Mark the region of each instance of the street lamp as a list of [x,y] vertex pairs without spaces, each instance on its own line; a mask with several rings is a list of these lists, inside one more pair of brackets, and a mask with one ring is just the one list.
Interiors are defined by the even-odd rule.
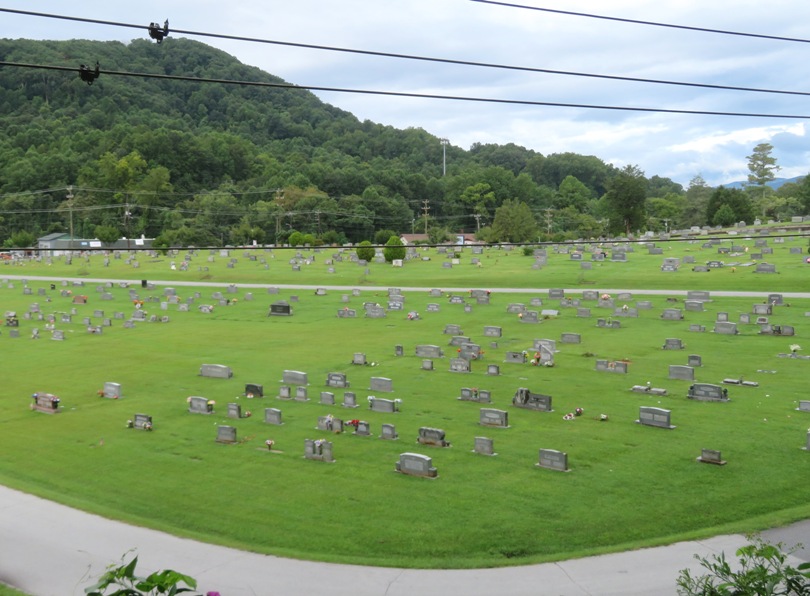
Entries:
[[68,203],[69,213],[69,227],[70,231],[69,250],[69,257],[72,261],[73,251],[74,236],[73,219],[73,200],[74,196],[72,193],[72,186],[67,186],[67,192],[66,199]]

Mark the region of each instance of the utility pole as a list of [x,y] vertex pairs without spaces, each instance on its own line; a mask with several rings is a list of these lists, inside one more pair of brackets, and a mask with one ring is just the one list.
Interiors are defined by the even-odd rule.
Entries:
[[428,200],[424,198],[422,207],[425,225],[424,226],[426,236],[428,232],[428,214],[430,209]]
[[477,233],[480,232],[480,224],[481,214],[475,214],[472,216],[476,219],[477,229]]
[[[284,214],[280,211],[277,211],[276,220],[276,224],[275,237],[276,243],[281,230],[281,220]],[[281,202],[284,196],[284,192],[283,189],[275,189],[275,200],[276,204],[280,209],[282,206]]]
[[124,223],[127,242],[127,249],[129,253],[131,240],[130,227],[131,213],[128,201],[125,205],[124,219]]

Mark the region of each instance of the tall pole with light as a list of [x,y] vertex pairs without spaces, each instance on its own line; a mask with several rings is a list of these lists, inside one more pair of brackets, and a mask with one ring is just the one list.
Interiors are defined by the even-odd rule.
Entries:
[[69,257],[71,260],[73,255],[74,241],[73,213],[73,202],[74,196],[72,192],[72,186],[67,186],[67,192],[66,199],[68,204],[69,214],[69,231],[70,235],[69,246]]
[[446,148],[449,143],[449,140],[445,138],[441,138],[440,141],[442,146],[443,152],[443,176],[446,176]]

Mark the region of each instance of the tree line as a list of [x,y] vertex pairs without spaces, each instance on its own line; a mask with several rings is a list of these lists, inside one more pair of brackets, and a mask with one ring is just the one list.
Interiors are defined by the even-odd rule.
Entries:
[[[748,158],[752,174],[746,189],[713,189],[697,175],[686,189],[666,177],[647,176],[636,167],[617,168],[596,157],[569,153],[545,155],[516,145],[476,144],[468,150],[442,145],[440,139],[419,128],[401,130],[363,120],[322,102],[306,90],[102,75],[88,86],[73,73],[17,67],[0,68],[0,120],[5,134],[0,139],[0,244],[27,247],[44,233],[73,231],[74,235],[109,241],[122,237],[152,237],[163,245],[215,245],[259,243],[356,243],[386,234],[425,233],[436,243],[457,232],[475,232],[485,242],[517,242],[620,234],[767,219],[782,219],[810,211],[810,183],[788,184],[775,191],[766,185],[778,168],[767,144],[757,146]],[[0,57],[9,62],[62,66],[99,61],[104,70],[183,75],[212,79],[279,83],[279,79],[204,44],[186,39],[167,38],[160,46],[141,39],[125,45],[117,42],[0,40]],[[448,171],[443,175],[443,149]]]

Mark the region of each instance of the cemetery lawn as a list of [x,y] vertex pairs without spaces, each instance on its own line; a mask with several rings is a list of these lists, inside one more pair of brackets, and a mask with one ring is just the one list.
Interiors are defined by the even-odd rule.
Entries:
[[[207,262],[208,252],[193,261],[187,271],[179,270],[182,260],[161,255],[153,257],[139,252],[136,268],[114,260],[105,268],[103,257],[98,254],[88,260],[77,258],[70,265],[58,258],[51,263],[28,263],[23,267],[3,267],[0,273],[40,276],[106,278],[134,280],[151,279],[190,282],[320,285],[404,287],[409,286],[449,288],[582,288],[619,288],[770,291],[775,284],[787,291],[801,291],[801,287],[810,287],[810,264],[805,263],[808,241],[804,238],[789,234],[780,245],[771,239],[770,244],[773,254],[760,255],[752,240],[723,236],[716,248],[701,248],[707,240],[658,242],[662,255],[649,255],[641,245],[630,245],[635,251],[627,254],[627,262],[611,262],[613,246],[605,243],[606,261],[592,263],[589,251],[581,259],[590,264],[592,269],[586,270],[568,254],[553,254],[551,247],[547,247],[548,261],[541,269],[533,269],[534,258],[523,254],[522,248],[488,249],[481,255],[473,255],[469,246],[459,253],[459,264],[448,268],[450,254],[438,254],[435,249],[417,248],[417,256],[431,261],[410,261],[401,269],[378,263],[361,266],[347,261],[333,263],[334,273],[328,273],[327,260],[340,249],[325,247],[312,264],[300,263],[300,271],[294,271],[290,261],[298,253],[305,257],[313,257],[313,251],[302,249],[277,249],[267,253],[253,251],[257,261],[241,259],[232,269],[226,266],[229,259],[217,257],[213,262]],[[665,273],[660,270],[664,258],[694,259],[695,263],[683,264],[678,272]],[[701,273],[691,270],[697,265],[702,266],[711,261],[722,261],[726,267]],[[777,274],[755,274],[754,270],[761,261],[776,266]],[[746,253],[719,254],[718,250],[730,250],[736,246],[750,248]],[[481,267],[470,265],[473,258],[480,260]],[[178,266],[174,271],[169,267],[173,260]],[[449,252],[459,247],[447,247]]]
[[[775,248],[778,274],[754,274],[745,266],[702,273],[659,271],[662,256],[628,254],[628,263],[604,263],[604,271],[582,271],[564,255],[550,254],[546,268],[531,270],[532,257],[490,249],[482,256],[484,268],[471,267],[468,247],[455,268],[445,269],[434,249],[429,262],[410,261],[401,269],[371,263],[369,276],[356,263],[336,263],[336,274],[326,274],[323,260],[338,249],[328,249],[300,272],[290,273],[289,253],[276,250],[268,272],[236,250],[236,267],[225,268],[226,258],[197,254],[187,272],[169,271],[170,257],[142,258],[138,270],[118,259],[105,268],[99,254],[90,259],[3,267],[0,275],[28,275],[29,296],[18,279],[0,285],[2,308],[20,315],[19,339],[2,327],[4,390],[0,398],[0,482],[83,510],[188,537],[274,555],[334,562],[404,567],[465,568],[526,564],[650,546],[730,532],[749,532],[810,517],[810,454],[806,450],[810,413],[795,410],[807,397],[808,360],[776,357],[797,343],[804,348],[810,299],[790,298],[769,317],[773,324],[795,326],[797,337],[759,335],[759,325],[739,324],[739,336],[711,333],[719,311],[737,321],[763,299],[713,296],[703,312],[685,312],[683,321],[661,320],[663,308],[684,308],[683,295],[633,295],[629,304],[649,299],[653,308],[621,319],[621,329],[596,328],[596,320],[615,314],[590,300],[591,318],[580,317],[543,291],[498,292],[496,287],[645,288],[809,292],[803,256],[782,254],[799,241]],[[161,308],[165,285],[146,290],[132,283],[149,315],[170,316],[169,323],[141,322],[127,330],[113,313],[134,313],[128,289],[96,283],[65,287],[36,276],[217,282],[218,288],[174,285],[182,302],[200,292],[188,312]],[[237,286],[247,283],[403,287],[406,306],[382,319],[363,318],[363,302],[387,304],[387,291],[365,289],[357,298],[348,291],[281,290],[279,294]],[[689,353],[703,356],[696,381],[720,384],[726,377],[758,382],[758,387],[728,385],[729,403],[698,402],[685,398],[691,381],[668,379],[668,365],[686,365]],[[457,355],[443,329],[453,323],[485,351],[469,374],[449,372],[449,359]],[[556,339],[555,367],[504,363],[506,351],[530,351],[538,338]],[[490,305],[479,305],[463,292],[473,311],[411,287],[491,288]],[[392,378],[394,391],[376,397],[402,400],[400,413],[370,412],[366,402],[371,377]],[[396,474],[395,464],[404,451],[428,455],[439,472],[435,480]],[[284,370],[307,372],[309,402],[276,399]],[[315,430],[318,416],[369,421],[371,437]],[[513,408],[511,398],[518,387],[553,396],[553,413]],[[641,405],[670,409],[674,431],[637,425]],[[335,464],[303,459],[304,439],[327,439],[333,443]],[[345,372],[357,397],[358,409],[342,408],[344,390],[324,386],[328,372]],[[34,302],[66,332],[66,341],[51,341],[42,322],[23,318]],[[537,468],[539,448],[567,452],[570,473]],[[60,414],[49,415],[28,409],[34,392],[50,392],[61,397]],[[560,315],[529,325],[506,309],[518,301],[530,310],[557,309]],[[450,448],[427,447],[415,443],[420,426],[445,429]],[[478,424],[480,407],[508,411],[510,428],[488,428]],[[432,372],[423,370],[415,345],[435,344],[445,351]],[[186,397],[201,396],[217,401],[213,415],[189,414]],[[462,387],[491,390],[492,405],[457,400]],[[203,363],[230,365],[235,375],[228,380],[198,375]],[[295,296],[292,317],[267,317],[270,303]],[[629,362],[628,374],[595,371],[596,358]],[[695,462],[703,448],[721,450],[725,467]],[[494,458],[471,452],[477,435],[494,439]],[[237,427],[238,444],[216,443],[217,425]],[[105,382],[121,383],[123,398],[115,401],[96,395]],[[152,432],[126,428],[137,412],[153,416]],[[647,384],[669,390],[666,397],[632,392],[630,386]],[[88,334],[82,318],[112,321],[100,334]],[[283,426],[264,424],[264,408],[282,409]],[[253,416],[239,419],[226,418],[227,403],[238,403]],[[396,424],[398,441],[378,439],[382,423]],[[265,398],[246,398],[245,383],[263,384]],[[685,350],[662,350],[666,338],[681,338]],[[320,392],[333,391],[337,406],[320,405]],[[237,301],[221,306],[210,295],[217,290]],[[580,333],[581,344],[562,344],[562,333]],[[501,338],[483,337],[484,326],[501,326]],[[338,309],[357,309],[357,319],[337,318]],[[89,296],[87,305],[75,304],[66,291]],[[358,351],[376,366],[351,365]],[[500,365],[500,376],[486,375],[488,364]],[[216,305],[211,315],[199,312],[199,304]],[[705,325],[706,333],[688,331],[691,324]],[[440,312],[427,312],[428,303],[440,304]],[[408,311],[420,312],[420,320],[407,320]],[[562,419],[579,407],[583,416]],[[70,324],[60,318],[76,308]],[[29,339],[35,326],[43,339]],[[528,306],[538,296],[543,306]]]

